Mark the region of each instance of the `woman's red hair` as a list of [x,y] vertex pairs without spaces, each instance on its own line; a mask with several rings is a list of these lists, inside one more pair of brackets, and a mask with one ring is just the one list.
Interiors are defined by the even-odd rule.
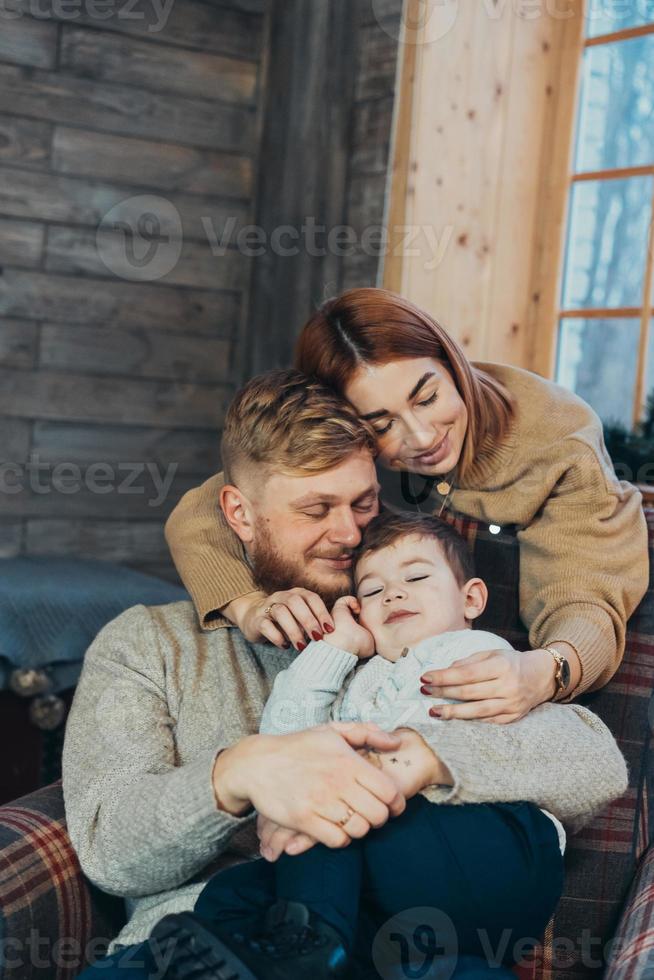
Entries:
[[502,385],[488,374],[472,365],[459,346],[430,315],[399,295],[378,288],[359,288],[349,290],[324,304],[305,325],[297,341],[295,364],[305,374],[317,377],[343,397],[351,378],[363,365],[380,365],[402,359],[430,357],[438,361],[450,370],[459,393],[468,410],[468,425],[458,469],[459,478],[466,474],[482,444],[499,444],[507,433],[514,411],[511,396]]

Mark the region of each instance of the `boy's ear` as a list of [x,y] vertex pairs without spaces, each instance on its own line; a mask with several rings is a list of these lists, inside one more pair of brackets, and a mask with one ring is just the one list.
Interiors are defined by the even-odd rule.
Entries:
[[227,483],[221,490],[219,500],[221,508],[227,522],[243,543],[248,544],[254,540],[254,516],[252,508],[246,495],[235,486]]
[[465,603],[464,613],[466,620],[470,621],[479,617],[483,612],[487,604],[488,598],[488,590],[483,580],[479,578],[472,578],[466,582],[463,588]]

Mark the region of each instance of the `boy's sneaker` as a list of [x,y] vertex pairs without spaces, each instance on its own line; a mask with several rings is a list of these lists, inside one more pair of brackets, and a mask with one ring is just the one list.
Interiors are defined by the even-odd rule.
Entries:
[[166,980],[282,980],[336,980],[345,976],[347,965],[347,954],[339,934],[331,925],[300,903],[279,900],[263,916],[220,923],[210,922],[191,912],[167,915],[152,930],[150,941],[158,943],[157,959],[167,965]]

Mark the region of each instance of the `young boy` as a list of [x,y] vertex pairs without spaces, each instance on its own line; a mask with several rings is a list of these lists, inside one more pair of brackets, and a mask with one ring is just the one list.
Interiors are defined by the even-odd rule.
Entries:
[[[431,751],[425,741],[411,739],[393,755],[376,757],[409,799],[405,813],[379,828],[357,830],[356,801],[343,801],[343,815],[335,820],[354,838],[347,848],[332,851],[321,844],[290,857],[299,842],[291,831],[277,830],[274,854],[265,840],[261,851],[271,857],[286,849],[274,863],[259,861],[222,871],[209,881],[191,913],[166,917],[152,932],[156,940],[176,940],[171,977],[203,976],[199,962],[215,977],[221,967],[239,978],[324,978],[341,976],[350,962],[388,954],[372,936],[384,921],[399,915],[423,967],[427,958],[481,957],[493,951],[507,967],[541,936],[562,892],[565,831],[554,815],[534,804],[520,801],[457,805],[429,801],[434,788],[416,783],[416,774]],[[421,675],[478,651],[511,647],[505,640],[487,632],[470,630],[487,603],[487,588],[476,575],[467,545],[454,529],[435,517],[381,514],[368,525],[355,565],[356,595],[338,599],[333,612],[335,631],[327,641],[312,642],[276,680],[261,721],[261,733],[282,734],[330,721],[372,721],[389,730],[435,731],[444,723],[428,713],[439,701],[421,694]],[[533,710],[544,715],[544,746],[548,724],[567,719],[572,707],[548,704]],[[617,765],[620,777],[607,787],[605,802],[625,791],[624,769]],[[410,959],[412,944],[395,929],[397,956]],[[579,790],[578,813],[592,809]],[[577,707],[596,728],[601,722],[584,709]],[[512,976],[496,966],[494,976]]]

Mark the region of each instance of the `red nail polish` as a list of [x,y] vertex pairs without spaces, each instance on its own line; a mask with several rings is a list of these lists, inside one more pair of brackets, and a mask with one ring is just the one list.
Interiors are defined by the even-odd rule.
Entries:
[[429,714],[435,717],[441,717],[442,713],[441,711],[435,708],[431,708],[429,712]]
[[429,689],[425,686],[421,686],[419,691],[423,694],[428,695],[431,693]]
[[322,639],[322,634],[321,634],[316,631],[312,631],[312,633],[311,634],[314,640],[318,641]]
[[327,623],[324,623],[323,626],[324,630],[328,633],[330,633],[334,632],[334,627]]
[[421,675],[420,679],[421,683],[425,684],[429,684],[430,683],[430,679],[427,677],[422,677]]
[[299,642],[301,643],[298,643],[296,648],[298,652],[302,652],[306,647],[305,643]]

